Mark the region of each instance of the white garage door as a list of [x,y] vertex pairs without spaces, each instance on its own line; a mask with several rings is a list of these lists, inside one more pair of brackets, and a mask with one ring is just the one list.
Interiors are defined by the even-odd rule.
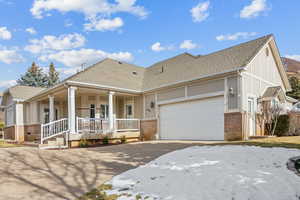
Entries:
[[160,139],[179,140],[224,140],[224,97],[215,97],[202,100],[184,102],[180,103],[164,105],[160,105]]

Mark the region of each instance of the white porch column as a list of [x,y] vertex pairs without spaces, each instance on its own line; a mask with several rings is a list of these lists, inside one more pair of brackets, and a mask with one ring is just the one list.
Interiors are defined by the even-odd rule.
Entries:
[[112,130],[114,129],[114,122],[113,109],[114,100],[113,102],[113,96],[115,92],[110,91],[109,94],[109,129]]
[[71,134],[75,134],[76,132],[76,107],[75,96],[75,92],[77,88],[72,86],[68,88],[68,126]]
[[49,95],[48,97],[49,99],[49,121],[51,122],[55,120],[55,113],[54,100],[54,96]]

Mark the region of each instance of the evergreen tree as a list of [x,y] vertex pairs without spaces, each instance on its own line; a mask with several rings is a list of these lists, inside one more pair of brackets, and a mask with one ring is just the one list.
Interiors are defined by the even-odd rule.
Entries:
[[46,87],[48,86],[47,82],[47,78],[40,67],[35,64],[35,62],[33,62],[31,66],[24,75],[22,75],[20,79],[16,82],[20,85],[30,86],[37,87]]
[[53,63],[51,62],[49,66],[49,70],[47,78],[48,80],[47,79],[48,83],[48,87],[51,87],[55,85],[59,82],[59,72],[57,72]]
[[289,78],[290,83],[292,90],[292,91],[287,93],[287,95],[292,97],[298,100],[300,100],[300,80],[296,77],[293,77]]

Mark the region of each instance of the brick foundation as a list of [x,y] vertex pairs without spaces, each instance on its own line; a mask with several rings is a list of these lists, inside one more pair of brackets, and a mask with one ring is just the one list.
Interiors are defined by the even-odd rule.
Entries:
[[4,139],[9,140],[15,140],[15,126],[11,126],[9,127],[5,127],[4,130]]
[[141,131],[141,140],[146,141],[152,140],[156,140],[157,128],[157,120],[155,119],[153,120],[141,120],[141,127],[140,125]]
[[224,139],[228,141],[241,140],[243,140],[244,139],[243,134],[243,114],[239,112],[234,112],[236,113],[225,113],[224,116]]
[[38,140],[40,139],[41,129],[41,125],[39,124],[36,124],[32,125],[26,125],[24,128],[25,141],[33,141]]

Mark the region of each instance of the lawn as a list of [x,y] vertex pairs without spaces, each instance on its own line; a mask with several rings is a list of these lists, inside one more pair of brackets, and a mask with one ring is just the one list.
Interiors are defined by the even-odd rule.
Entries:
[[277,147],[292,148],[296,148],[300,149],[300,136],[292,136],[288,137],[276,137],[272,138],[258,139],[246,141],[228,142],[227,142],[223,144],[241,145],[252,145],[264,147]]
[[20,146],[20,145],[8,143],[4,141],[0,141],[0,148],[4,148],[15,147]]

